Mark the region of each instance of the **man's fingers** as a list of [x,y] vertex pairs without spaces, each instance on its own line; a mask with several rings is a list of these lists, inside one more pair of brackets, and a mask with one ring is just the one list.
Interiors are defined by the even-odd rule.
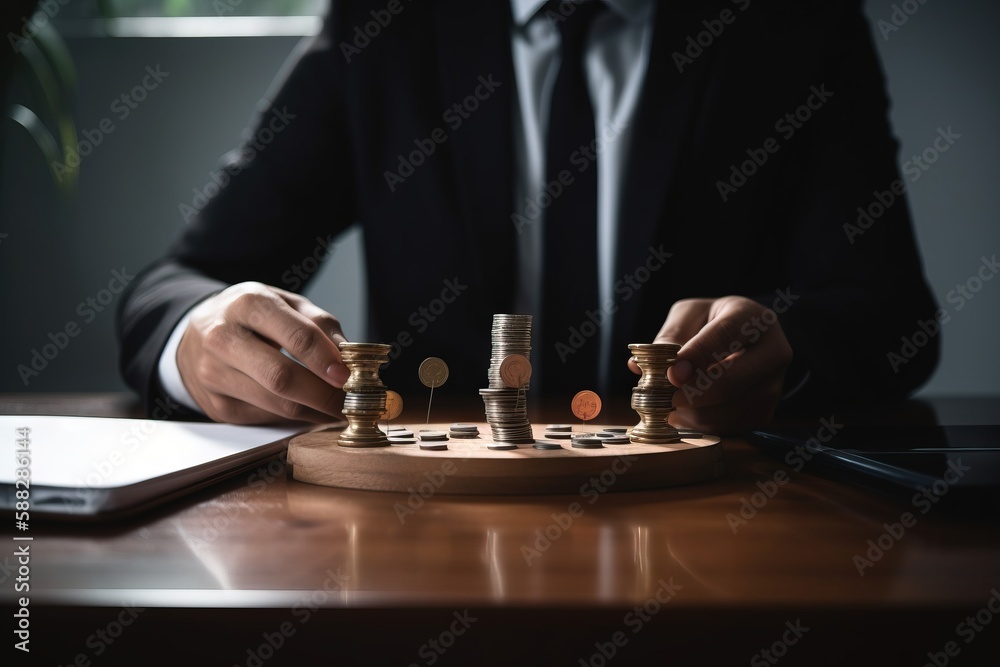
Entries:
[[[678,397],[682,397],[684,403],[698,408],[726,403],[760,385],[762,381],[774,377],[782,377],[790,357],[786,357],[778,347],[778,341],[745,349],[735,355],[706,369],[697,369],[675,393],[675,405]],[[672,381],[673,367],[668,372],[668,379]]]
[[248,292],[233,299],[231,315],[236,323],[281,346],[317,376],[336,386],[338,381],[342,385],[346,377],[338,348],[330,336],[308,317],[294,308],[278,294],[264,294]]
[[[683,345],[699,332],[707,322],[712,299],[685,299],[675,302],[672,306],[665,321],[652,343],[670,343]],[[641,372],[632,357],[629,361],[629,368],[635,373]]]
[[655,343],[671,343],[683,345],[693,337],[707,324],[711,306],[713,299],[683,299],[673,304],[663,325],[653,341]]
[[[724,404],[713,405],[706,407],[693,407],[682,401],[669,420],[674,426],[690,428],[715,435],[725,435],[741,433],[768,423],[773,415],[781,389],[781,378],[753,387],[747,392]],[[682,393],[677,391],[675,397]]]
[[288,304],[314,322],[336,345],[347,340],[338,319],[301,295],[278,288],[273,288]]
[[[283,398],[272,393],[249,376],[230,368],[220,376],[222,387],[211,399],[217,411],[225,411],[226,415],[225,421],[235,423],[259,423],[274,422],[275,416],[290,421],[302,421],[316,423],[328,423],[339,417],[339,409],[335,416],[292,400]],[[336,403],[335,398],[330,404]]]
[[334,386],[341,387],[348,378],[350,372],[343,363],[338,344],[347,340],[338,319],[313,303],[300,295],[275,288],[278,293],[296,310],[311,320],[324,333],[331,339],[336,349],[336,355],[337,361],[335,367],[329,370],[328,374],[333,381]]
[[757,304],[747,299],[726,300],[720,299],[715,302],[703,327],[684,344],[678,354],[677,363],[667,372],[672,382],[683,384],[691,380],[699,369],[703,371],[735,354],[744,351],[761,337],[760,332],[748,326],[756,315],[762,313],[762,308]]
[[205,340],[206,348],[223,364],[247,377],[247,382],[242,382],[240,377],[221,372],[203,379],[206,388],[216,393],[241,399],[290,419],[317,419],[304,408],[329,416],[339,416],[338,398],[342,392],[319,378],[312,372],[253,335],[240,340],[238,345],[233,344],[240,326],[233,324],[221,324],[209,330]]

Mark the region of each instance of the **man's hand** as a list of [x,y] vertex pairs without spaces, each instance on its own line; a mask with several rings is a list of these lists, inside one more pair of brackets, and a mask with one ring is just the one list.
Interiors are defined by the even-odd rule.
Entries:
[[[342,362],[337,344],[345,339],[338,320],[299,295],[259,283],[247,282],[234,285],[196,306],[177,350],[178,367],[185,386],[206,415],[215,421],[246,424],[288,421],[328,422],[341,416],[343,393],[340,389],[350,374]],[[281,353],[282,348],[302,364]]]
[[[728,296],[716,299],[684,299],[674,304],[654,342],[681,344],[677,362],[668,369],[668,380],[677,387],[673,401],[677,411],[671,415],[671,422],[713,434],[734,433],[766,424],[773,415],[783,391],[785,372],[792,359],[792,350],[772,310],[764,320],[767,308],[745,297]],[[636,373],[640,372],[632,358],[628,366]]]

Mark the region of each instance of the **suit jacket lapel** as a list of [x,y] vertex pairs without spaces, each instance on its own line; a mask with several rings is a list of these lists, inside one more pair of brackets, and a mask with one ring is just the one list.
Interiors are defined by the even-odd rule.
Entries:
[[[707,49],[692,63],[684,64],[680,72],[672,54],[685,51],[687,37],[703,29],[700,20],[709,14],[704,3],[692,2],[657,2],[653,39],[649,62],[631,140],[628,170],[621,195],[622,204],[618,224],[616,277],[631,273],[644,264],[664,215],[664,207],[673,183],[684,143],[708,78],[704,75],[712,59],[711,49]],[[633,326],[640,297],[620,303],[613,350],[632,341],[627,339],[634,335]],[[664,318],[670,304],[664,304]]]
[[[492,298],[475,299],[482,303],[506,304],[501,312],[509,312],[513,302],[513,275],[515,260],[514,228],[510,218],[513,202],[512,177],[512,99],[515,89],[510,42],[510,2],[459,1],[437,3],[434,8],[435,40],[441,86],[441,109],[447,109],[469,97],[481,85],[480,92],[491,91],[457,128],[446,127],[449,137],[446,146],[452,159],[449,168],[454,171],[448,182],[456,184],[458,190],[450,194],[456,203],[471,256],[478,259],[472,263],[480,285]],[[492,317],[492,311],[480,315]]]

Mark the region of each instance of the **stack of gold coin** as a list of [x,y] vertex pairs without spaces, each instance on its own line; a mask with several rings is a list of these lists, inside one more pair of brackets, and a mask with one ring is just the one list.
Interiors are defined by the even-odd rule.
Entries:
[[666,421],[674,410],[672,400],[676,387],[669,382],[666,375],[668,367],[675,363],[680,346],[675,344],[660,343],[662,344],[630,344],[628,347],[642,372],[638,384],[632,391],[631,407],[639,414],[641,421],[633,428],[629,437],[632,443],[657,444],[666,444],[680,442],[681,436],[677,430]]
[[344,363],[350,371],[350,375],[343,387],[345,394],[344,405],[342,411],[349,424],[339,436],[339,445],[347,447],[375,447],[386,446],[390,444],[384,432],[377,427],[377,420],[387,412],[387,391],[379,376],[379,367],[388,362],[389,345],[347,342],[342,342],[339,346]]
[[479,390],[485,405],[487,420],[491,427],[494,441],[498,443],[529,444],[534,443],[531,426],[528,419],[526,394],[528,383],[518,388],[510,388],[501,376],[501,364],[510,355],[520,355],[530,360],[532,316],[528,315],[494,314],[492,330],[492,349],[491,362],[488,373],[488,388]]

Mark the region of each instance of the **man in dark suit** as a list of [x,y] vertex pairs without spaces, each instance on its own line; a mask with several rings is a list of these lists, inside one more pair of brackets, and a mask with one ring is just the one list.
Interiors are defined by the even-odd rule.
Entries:
[[[133,281],[120,313],[123,374],[149,405],[165,394],[218,421],[257,422],[288,418],[322,421],[338,414],[345,372],[335,343],[344,339],[337,320],[296,293],[309,278],[303,259],[323,256],[328,239],[358,220],[363,225],[370,300],[367,340],[394,343],[393,360],[381,375],[388,386],[404,392],[416,386],[416,367],[427,355],[447,358],[453,372],[445,389],[470,395],[485,385],[493,313],[533,312],[538,326],[532,357],[542,392],[563,396],[587,387],[626,397],[635,382],[628,363],[628,342],[664,341],[684,344],[671,373],[680,420],[717,433],[766,422],[781,401],[811,407],[905,396],[926,379],[937,363],[937,337],[911,355],[900,345],[936,314],[916,249],[887,113],[885,85],[858,1],[605,1],[597,8],[527,1],[334,2],[321,34],[296,54],[280,77],[250,139],[223,162],[219,187],[168,255]],[[579,124],[565,102],[584,89]],[[594,140],[577,143],[569,129],[590,127]],[[558,142],[575,149],[558,170]],[[585,13],[593,13],[575,37],[568,27]]]

